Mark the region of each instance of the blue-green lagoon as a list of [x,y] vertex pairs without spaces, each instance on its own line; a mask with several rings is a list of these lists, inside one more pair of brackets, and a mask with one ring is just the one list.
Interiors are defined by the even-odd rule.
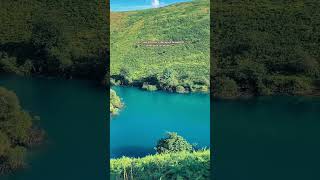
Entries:
[[176,132],[185,138],[191,143],[196,143],[198,148],[210,147],[210,99],[208,94],[181,94],[169,93],[161,91],[151,92],[129,87],[112,87],[122,99],[125,105],[118,115],[111,118],[110,126],[111,140],[110,144],[111,150],[111,157],[114,158],[123,156],[140,157],[150,154],[154,154],[155,150],[153,149],[160,138],[164,137],[166,132]]

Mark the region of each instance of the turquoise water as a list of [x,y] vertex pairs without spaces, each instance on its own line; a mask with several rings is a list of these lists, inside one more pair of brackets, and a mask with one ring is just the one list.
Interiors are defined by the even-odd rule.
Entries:
[[214,101],[212,104],[212,111],[213,121],[212,125],[214,157],[215,155],[214,165],[216,179],[220,180],[320,180],[320,174],[319,170],[320,154],[320,98],[296,97],[263,97],[254,99],[229,101]]
[[87,180],[91,179],[98,180],[107,180],[107,174],[106,165],[108,151],[107,138],[107,128],[106,93],[105,89],[100,87],[93,83],[87,81],[73,80],[64,80],[41,78],[22,77],[7,75],[0,75],[0,85],[14,91],[20,99],[23,108],[41,117],[41,125],[48,135],[48,139],[46,143],[39,148],[32,150],[29,156],[29,167],[6,177],[0,177],[1,180]]
[[119,157],[124,156],[139,157],[155,153],[154,148],[158,139],[164,137],[166,132],[176,132],[185,138],[191,143],[197,143],[199,148],[210,146],[210,104],[209,95],[203,94],[176,94],[161,92],[150,92],[144,91],[134,88],[118,87],[114,87],[117,93],[122,99],[125,104],[125,106],[118,116],[113,117],[111,120],[110,129],[111,137],[110,141],[111,157]]
[[[289,179],[294,180],[320,180],[319,166],[320,158],[320,98],[286,97],[263,97],[248,100],[218,101],[212,101],[212,137],[214,157],[214,171],[216,179],[231,180],[268,180],[272,179],[277,180]],[[107,133],[105,90],[88,81],[48,79],[44,78],[32,78],[4,75],[0,75],[0,85],[16,92],[24,109],[41,116],[41,125],[48,134],[48,142],[40,148],[33,150],[29,157],[29,167],[6,177],[0,177],[1,180],[17,180],[96,179],[106,179]],[[192,143],[198,143],[200,147],[209,145],[210,138],[209,125],[210,127],[209,114],[210,109],[208,95],[194,94],[172,94],[161,92],[147,92],[132,88],[116,87],[117,92],[123,99],[125,106],[118,116],[114,117],[111,121],[111,157],[118,157],[123,155],[134,156],[141,156],[152,153],[157,140],[162,137],[166,131],[176,131]]]
[[176,3],[191,1],[191,0],[150,0],[112,0],[110,1],[111,11],[117,12],[115,11],[126,11],[139,10],[152,8],[157,7],[161,7]]

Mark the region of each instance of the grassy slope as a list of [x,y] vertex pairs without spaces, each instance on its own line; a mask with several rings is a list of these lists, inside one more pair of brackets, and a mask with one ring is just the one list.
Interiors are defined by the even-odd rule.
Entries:
[[[210,44],[209,39],[210,34],[209,5],[209,0],[197,0],[193,2],[181,3],[157,9],[153,9],[130,12],[111,12],[111,44],[110,48],[111,56],[111,75],[118,75],[121,68],[126,68],[132,71],[134,80],[138,80],[144,77],[147,77],[155,73],[161,73],[166,68],[177,71],[179,75],[187,73],[194,78],[205,78],[209,79],[209,48]],[[181,45],[166,47],[150,47],[136,46],[137,43],[143,41],[149,41],[164,41],[168,40],[181,41],[187,41],[185,45]]]
[[160,154],[147,156],[143,158],[129,158],[125,157],[118,159],[112,159],[110,163],[111,163],[111,179],[125,179],[122,177],[126,176],[128,180],[129,179],[181,179],[199,179],[197,180],[209,179],[210,171],[210,153],[209,149],[204,151],[199,151],[191,153],[185,152],[166,154]]

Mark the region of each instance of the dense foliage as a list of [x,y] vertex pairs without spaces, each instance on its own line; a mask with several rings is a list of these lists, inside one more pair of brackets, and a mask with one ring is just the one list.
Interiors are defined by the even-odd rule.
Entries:
[[262,0],[260,1],[236,0],[217,1],[212,7],[212,55],[213,59],[211,64],[212,80],[212,91],[215,96],[232,97],[247,94],[260,95],[283,94],[295,95],[296,94],[315,94],[320,92],[320,51],[319,47],[320,43],[320,1],[316,0]]
[[190,152],[193,150],[193,146],[188,142],[181,136],[176,133],[172,132],[168,132],[166,137],[159,140],[155,148],[157,152],[157,153],[161,154],[162,153],[169,153],[185,151]]
[[131,158],[125,157],[118,159],[111,159],[110,164],[110,171],[112,180],[121,179],[131,180],[135,179],[140,180],[177,179],[207,180],[211,179],[210,178],[210,150],[204,150],[206,151],[186,152],[168,153],[162,154],[151,155],[141,158]]
[[110,114],[112,115],[116,115],[118,114],[120,109],[123,107],[123,103],[122,103],[120,98],[119,97],[113,89],[110,89]]
[[108,39],[107,8],[104,0],[95,1],[89,0],[78,1],[76,0],[27,0],[16,0],[14,1],[8,0],[1,1],[0,12],[0,72],[11,72],[21,74],[40,74],[54,76],[63,76],[68,78],[75,77],[80,77],[96,79],[103,79],[106,72]]
[[19,101],[15,94],[12,92],[0,87],[0,174],[6,172],[11,171],[15,169],[23,167],[25,164],[25,157],[27,148],[32,145],[37,144],[41,142],[43,137],[43,132],[34,126],[34,118],[29,113],[22,110],[20,106]]
[[[167,6],[162,8],[125,12],[111,12],[110,45],[111,73],[112,83],[116,84],[131,85],[142,87],[147,90],[153,91],[159,89],[183,93],[193,91],[208,91],[209,87],[210,41],[210,13],[209,0],[195,0],[195,1]],[[147,46],[147,41],[159,42],[164,41],[185,42],[183,43],[166,46]]]

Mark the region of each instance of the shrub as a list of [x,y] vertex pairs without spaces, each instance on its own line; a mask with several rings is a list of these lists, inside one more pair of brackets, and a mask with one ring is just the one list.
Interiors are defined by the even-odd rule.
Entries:
[[180,136],[176,133],[172,132],[168,132],[166,137],[159,140],[155,148],[157,152],[157,153],[161,154],[162,153],[169,153],[176,152],[187,151],[189,152],[193,150],[193,146],[189,143],[181,136]]
[[151,85],[147,83],[143,83],[142,89],[149,91],[157,91],[158,90],[156,85]]
[[237,83],[233,80],[227,77],[220,77],[222,78],[218,78],[214,79],[213,88],[213,95],[217,97],[221,97],[230,98],[238,96],[238,88]]
[[180,85],[179,84],[176,88],[176,92],[179,93],[185,93],[186,91],[184,87]]

